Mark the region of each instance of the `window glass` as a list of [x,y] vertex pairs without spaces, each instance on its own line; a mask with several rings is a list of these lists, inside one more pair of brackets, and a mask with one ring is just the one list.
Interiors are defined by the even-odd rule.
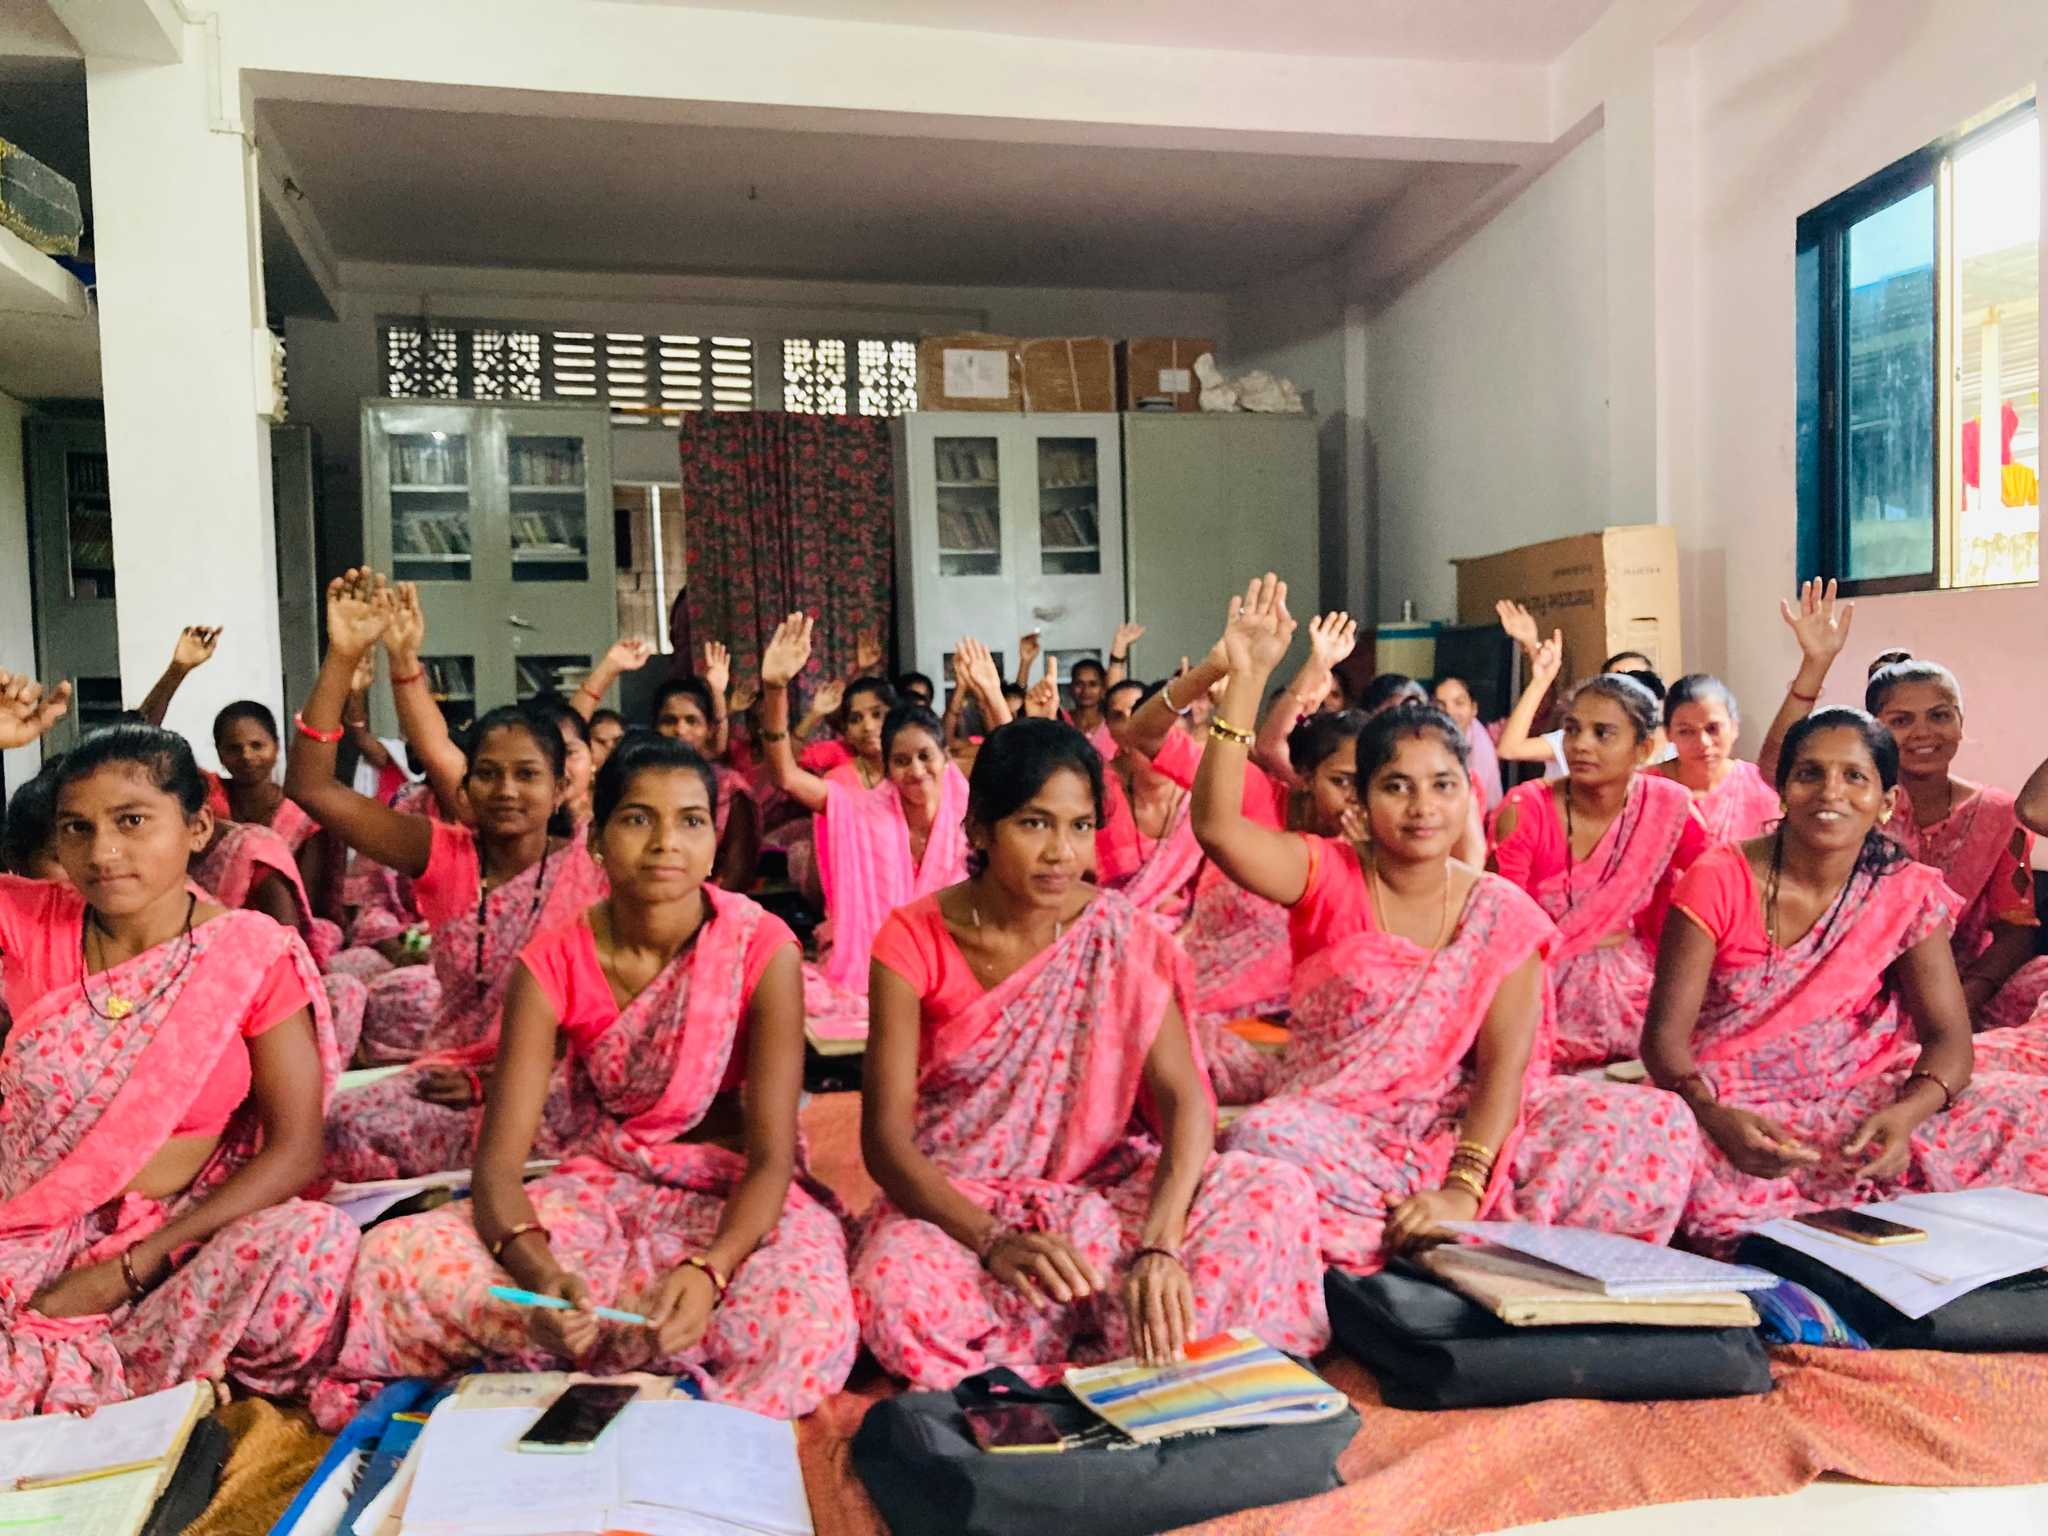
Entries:
[[1843,511],[1847,529],[1845,577],[1864,580],[1931,574],[1934,568],[1935,340],[1937,289],[1935,278],[1935,191],[1927,185],[1866,216],[1849,229],[1846,244],[1847,297],[1846,308],[1847,388],[1843,415],[1848,436]]

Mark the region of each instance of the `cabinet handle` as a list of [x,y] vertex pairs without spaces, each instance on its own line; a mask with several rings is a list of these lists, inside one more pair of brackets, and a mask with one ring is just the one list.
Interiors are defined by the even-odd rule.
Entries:
[[535,625],[516,614],[508,614],[506,622],[513,627],[528,630],[535,629]]
[[1068,611],[1066,605],[1059,605],[1050,607],[1033,607],[1032,612],[1034,618],[1046,622],[1055,621],[1064,617]]

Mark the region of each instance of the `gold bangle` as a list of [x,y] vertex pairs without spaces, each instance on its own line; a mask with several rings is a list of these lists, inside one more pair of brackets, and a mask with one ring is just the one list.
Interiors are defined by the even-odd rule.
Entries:
[[1955,1092],[1942,1077],[1930,1069],[1917,1067],[1907,1075],[1899,1097],[1903,1097],[1915,1079],[1925,1079],[1935,1084],[1944,1093],[1944,1103],[1942,1108],[1945,1112],[1954,1102]]
[[516,1224],[498,1239],[489,1245],[489,1251],[493,1261],[500,1261],[505,1249],[520,1238],[530,1234],[540,1234],[544,1240],[548,1240],[548,1233],[543,1224],[536,1220]]
[[1255,739],[1253,735],[1227,723],[1219,717],[1212,716],[1209,728],[1210,739],[1250,749]]
[[1453,1168],[1446,1172],[1441,1188],[1448,1189],[1455,1185],[1470,1193],[1477,1202],[1483,1205],[1486,1194],[1486,1184],[1468,1170],[1463,1168]]
[[1494,1149],[1473,1139],[1465,1138],[1457,1143],[1456,1152],[1461,1153],[1468,1152],[1490,1165],[1495,1157]]
[[787,740],[790,734],[788,730],[772,731],[764,729],[758,733],[759,740],[764,743],[772,743]]
[[697,1255],[687,1255],[682,1259],[683,1264],[699,1269],[713,1282],[718,1302],[724,1300],[728,1287],[728,1279],[724,1276],[704,1257]]

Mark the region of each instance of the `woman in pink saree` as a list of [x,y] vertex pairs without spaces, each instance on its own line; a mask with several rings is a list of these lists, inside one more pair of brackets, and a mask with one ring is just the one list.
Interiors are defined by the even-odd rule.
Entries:
[[1972,1035],[1947,931],[1958,904],[1936,870],[1909,860],[1877,828],[1898,800],[1899,751],[1889,732],[1861,711],[1834,708],[1809,716],[1787,732],[1778,774],[1786,812],[1774,836],[1712,850],[1681,881],[1664,935],[1643,1051],[1652,1078],[1685,1098],[1706,1138],[1681,1231],[1707,1251],[1724,1252],[1766,1220],[1908,1192],[2005,1185],[2048,1193],[2048,1131],[2037,1078],[1973,1071]]
[[[1204,859],[1189,822],[1189,794],[1187,784],[1160,770],[1149,757],[1133,749],[1116,749],[1112,738],[1112,752],[1106,755],[1105,789],[1114,797],[1110,779],[1117,780],[1127,808],[1128,822],[1123,828],[1129,844],[1116,862],[1126,867],[1114,871],[1098,867],[1098,880],[1172,931],[1178,930],[1189,914]],[[1104,732],[1109,733],[1164,684],[1119,683],[1108,691]],[[1169,752],[1181,741],[1190,741],[1183,732],[1169,733]],[[1105,863],[1098,839],[1098,865]]]
[[1731,756],[1741,731],[1737,700],[1723,682],[1709,674],[1697,673],[1682,677],[1669,688],[1662,704],[1666,735],[1676,755],[1651,770],[1691,791],[1694,809],[1713,844],[1745,841],[1763,833],[1781,814],[1777,793],[1754,764]]
[[[320,1117],[337,1065],[318,976],[296,934],[265,917],[204,902],[187,882],[187,861],[211,833],[203,781],[182,738],[144,725],[122,725],[93,734],[56,766],[58,849],[69,883],[0,877],[0,941],[12,1028],[0,1053],[0,1418],[95,1407],[199,1377],[230,1378],[270,1396],[301,1393],[333,1354],[357,1229],[339,1210],[293,1198],[318,1172]],[[0,672],[0,749],[27,744],[64,712],[64,689],[46,700],[35,685]]]
[[[408,1375],[447,1376],[480,1362],[496,1370],[581,1369],[689,1375],[708,1398],[778,1417],[804,1415],[844,1384],[859,1342],[848,1294],[845,1233],[834,1210],[800,1181],[797,1115],[804,1052],[799,955],[788,927],[747,899],[705,883],[717,851],[710,765],[684,744],[638,734],[626,736],[597,779],[593,842],[612,879],[608,898],[527,946],[507,1006],[504,1042],[480,1141],[474,1200],[382,1225],[367,1237],[353,1292],[348,1333],[330,1381],[314,1398],[322,1423],[336,1424],[385,1381]],[[584,1125],[565,1162],[531,1185],[520,1181],[550,1089],[559,1037],[565,1037]],[[492,1283],[508,1283],[578,1304],[568,1313],[512,1307],[489,1296]],[[587,1310],[599,1304],[643,1312],[647,1327],[600,1321]]]
[[1355,747],[1363,810],[1351,812],[1364,843],[1262,827],[1242,812],[1243,747],[1231,719],[1253,708],[1292,634],[1283,585],[1266,576],[1235,603],[1225,638],[1232,670],[1196,786],[1196,825],[1208,852],[1231,877],[1288,908],[1296,956],[1291,1041],[1267,1098],[1229,1127],[1223,1145],[1301,1166],[1318,1188],[1322,1253],[1329,1264],[1365,1273],[1446,1221],[1484,1215],[1597,1228],[1664,1242],[1677,1224],[1692,1173],[1696,1137],[1681,1104],[1666,1093],[1551,1077],[1547,1050],[1552,1008],[1544,960],[1557,935],[1548,916],[1514,884],[1452,858],[1473,796],[1460,729],[1442,711],[1401,704],[1368,722]]
[[[870,945],[891,910],[958,881],[965,874],[967,847],[963,831],[968,782],[947,756],[940,721],[918,705],[897,705],[888,712],[878,739],[887,777],[870,788],[816,776],[799,766],[790,741],[787,690],[809,660],[814,620],[794,612],[779,625],[762,657],[762,742],[775,786],[817,815],[815,842],[830,938],[817,963],[805,967],[805,1011],[811,1030],[822,1037],[859,1040],[867,1034]],[[992,662],[983,649],[976,681],[984,710],[997,722],[1009,719]]]
[[[382,1061],[411,1059],[407,1071],[341,1095],[329,1116],[327,1173],[333,1178],[358,1181],[468,1167],[498,1033],[500,1013],[519,952],[534,934],[566,921],[605,892],[604,878],[581,838],[559,835],[549,826],[566,790],[561,733],[517,706],[491,711],[478,721],[462,790],[477,827],[395,811],[341,783],[333,774],[333,724],[357,657],[380,636],[392,607],[371,572],[356,571],[329,584],[327,659],[302,715],[286,786],[356,850],[412,879],[420,913],[430,926],[440,1005],[400,1041],[370,1034],[375,1017],[366,1019],[363,1055]],[[542,1145],[551,1147],[557,1120],[543,1126]],[[417,678],[395,669],[401,687],[419,687]],[[557,1108],[567,1113],[564,1078]]]
[[884,1195],[862,1223],[854,1255],[854,1295],[865,1342],[885,1368],[918,1387],[941,1388],[996,1364],[1041,1374],[1071,1360],[1177,1357],[1188,1341],[1239,1325],[1288,1350],[1311,1353],[1327,1342],[1311,1189],[1298,1169],[1214,1149],[1214,1111],[1198,1050],[1184,1022],[1184,961],[1171,937],[1121,898],[1084,882],[1101,798],[1101,759],[1074,728],[1052,720],[1024,719],[992,732],[975,763],[968,823],[977,853],[975,875],[895,912],[874,943],[872,1032],[865,1060],[862,1139],[866,1163]]
[[[1674,881],[1709,844],[1684,785],[1643,770],[1657,727],[1656,700],[1642,684],[1616,674],[1602,674],[1581,683],[1566,702],[1563,746],[1569,771],[1558,781],[1524,783],[1508,793],[1492,820],[1490,866],[1532,895],[1558,926],[1560,936],[1551,961],[1558,1004],[1553,1066],[1570,1072],[1636,1057],[1654,969],[1653,958]],[[1524,722],[1556,676],[1562,649],[1560,636],[1541,643],[1514,719]]]

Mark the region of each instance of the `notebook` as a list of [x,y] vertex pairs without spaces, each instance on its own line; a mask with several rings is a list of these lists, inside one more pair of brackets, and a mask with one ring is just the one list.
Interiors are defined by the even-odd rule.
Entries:
[[[137,1536],[169,1483],[196,1425],[214,1409],[215,1395],[209,1382],[193,1382],[97,1409],[89,1421],[67,1412],[0,1423],[0,1532],[23,1532],[33,1536],[91,1532],[95,1536]],[[19,1482],[69,1477],[133,1463],[147,1463],[138,1470],[50,1487],[19,1489]]]
[[1509,1254],[1444,1244],[1417,1254],[1414,1262],[1427,1273],[1492,1313],[1503,1322],[1516,1327],[1609,1324],[1660,1327],[1754,1327],[1760,1322],[1755,1308],[1744,1294],[1734,1291],[1706,1292],[1639,1297],[1615,1297],[1558,1283],[1551,1267],[1521,1260]]
[[1921,1318],[1954,1300],[2003,1279],[2048,1266],[2048,1198],[2006,1187],[1913,1195],[1856,1206],[1856,1210],[1922,1229],[1927,1240],[1882,1247],[1852,1242],[1787,1219],[1766,1222],[1757,1233],[1826,1264],[1871,1291],[1909,1319]]
[[464,1408],[453,1398],[436,1407],[409,1458],[418,1463],[405,1497],[402,1536],[583,1536],[617,1529],[666,1536],[811,1536],[813,1528],[798,1461],[794,1425],[732,1407],[687,1399],[632,1402],[587,1452],[564,1454],[521,1452],[515,1444],[543,1410],[536,1407]]
[[1619,1299],[1769,1289],[1781,1278],[1755,1267],[1731,1264],[1624,1236],[1568,1227],[1492,1221],[1455,1221],[1444,1223],[1446,1229],[1476,1241],[1475,1253],[1505,1253],[1544,1267],[1554,1284]]
[[1346,1397],[1315,1373],[1246,1330],[1236,1330],[1188,1345],[1185,1360],[1165,1367],[1143,1367],[1134,1360],[1067,1370],[1063,1382],[1081,1403],[1134,1441],[1148,1442],[1206,1430],[1321,1421],[1342,1414],[1348,1405]]

